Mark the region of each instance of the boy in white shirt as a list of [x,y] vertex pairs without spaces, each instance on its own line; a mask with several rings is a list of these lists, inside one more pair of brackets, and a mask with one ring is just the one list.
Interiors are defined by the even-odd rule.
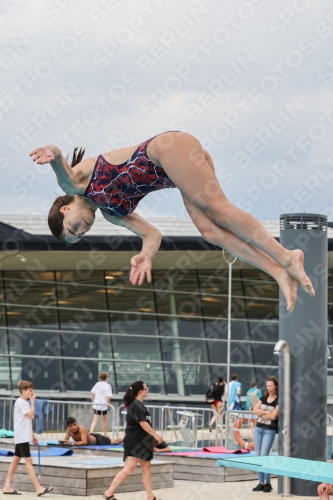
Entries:
[[93,406],[94,412],[94,417],[92,423],[90,427],[90,432],[91,434],[94,430],[98,421],[99,415],[102,415],[103,427],[103,435],[107,437],[107,416],[108,406],[111,402],[112,390],[111,386],[108,382],[108,373],[104,372],[99,375],[100,381],[95,384],[91,391],[91,399],[94,404]]
[[[20,396],[16,401],[14,405],[14,438],[15,450],[13,460],[9,468],[6,481],[3,490],[3,494],[21,495],[21,493],[11,488],[11,483],[18,465],[22,457],[24,457],[27,472],[36,490],[37,496],[41,496],[53,490],[52,486],[45,488],[40,485],[36,476],[33,466],[33,462],[30,453],[30,448],[29,444],[31,440],[35,445],[39,443],[33,434],[32,423],[35,413],[35,402],[36,396],[33,392],[33,384],[27,381],[21,380],[18,385]],[[28,403],[29,398],[31,405]]]

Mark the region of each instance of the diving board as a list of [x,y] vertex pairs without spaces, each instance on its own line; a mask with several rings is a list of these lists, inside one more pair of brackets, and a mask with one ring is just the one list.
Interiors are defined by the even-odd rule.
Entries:
[[271,455],[269,456],[248,457],[244,456],[240,458],[230,458],[220,459],[216,462],[219,467],[230,467],[266,473],[318,482],[324,482],[333,483],[333,464],[329,463],[281,456],[275,456]]

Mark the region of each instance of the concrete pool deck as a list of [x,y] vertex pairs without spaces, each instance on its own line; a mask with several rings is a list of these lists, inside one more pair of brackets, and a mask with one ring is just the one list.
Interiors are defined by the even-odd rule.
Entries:
[[[244,481],[236,484],[231,482],[223,483],[204,483],[188,481],[177,481],[176,479],[174,488],[154,489],[154,493],[158,499],[167,500],[202,500],[206,499],[213,500],[249,500],[263,500],[263,492],[253,492],[252,488],[256,486],[258,480],[252,481]],[[138,492],[117,493],[115,497],[119,500],[146,500],[145,491],[136,491]],[[88,496],[76,496],[66,495],[66,500],[83,498],[86,500],[101,500],[103,491],[101,494]],[[281,500],[281,496],[277,494],[277,479],[272,479],[273,490],[269,495],[269,500]],[[29,500],[37,498],[35,492],[22,492],[22,498]],[[59,499],[59,495],[53,492],[44,496],[45,499]],[[309,500],[316,497],[297,496],[297,500]],[[0,493],[0,499],[9,499],[8,495],[3,495],[2,490]],[[44,485],[42,477],[42,484]]]

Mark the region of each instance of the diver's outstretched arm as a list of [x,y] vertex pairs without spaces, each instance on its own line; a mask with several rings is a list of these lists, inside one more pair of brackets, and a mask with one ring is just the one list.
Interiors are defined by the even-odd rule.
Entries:
[[51,165],[57,177],[58,184],[65,193],[71,195],[77,194],[76,178],[76,174],[63,155],[59,147],[55,145],[45,145],[47,146],[35,148],[30,154],[35,162],[42,165],[48,163]]
[[121,217],[115,217],[101,210],[102,214],[106,220],[116,225],[127,228],[135,234],[142,238],[143,242],[140,254],[133,256],[131,260],[131,265],[130,280],[133,285],[137,284],[140,285],[144,282],[145,277],[150,284],[152,277],[151,273],[152,267],[152,259],[160,247],[162,236],[161,232],[142,217],[137,214],[133,213],[127,216]]

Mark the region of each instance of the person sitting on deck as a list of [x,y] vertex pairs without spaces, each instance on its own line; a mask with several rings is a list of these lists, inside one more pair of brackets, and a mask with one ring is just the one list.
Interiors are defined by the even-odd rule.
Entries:
[[[68,417],[66,420],[67,428],[67,432],[64,440],[59,441],[60,444],[72,445],[81,446],[94,445],[98,445],[102,446],[105,445],[118,444],[122,442],[122,438],[111,439],[108,437],[100,434],[94,433],[88,433],[87,429],[83,426],[78,424],[74,417]],[[70,440],[71,437],[74,441],[74,442]]]

